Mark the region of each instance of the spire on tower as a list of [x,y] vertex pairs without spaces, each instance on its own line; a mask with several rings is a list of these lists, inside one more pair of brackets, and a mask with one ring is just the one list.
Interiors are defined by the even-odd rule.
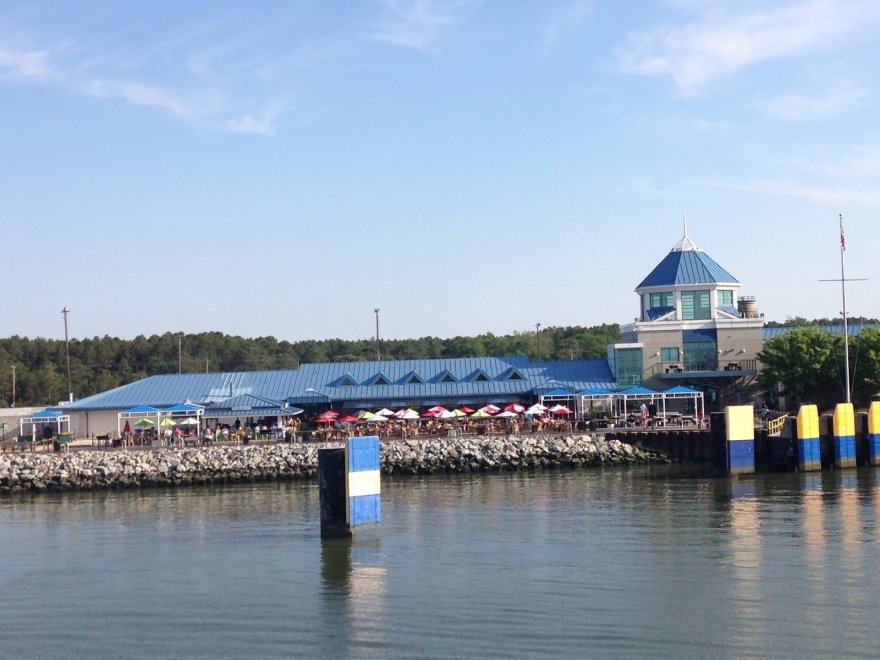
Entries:
[[687,215],[685,210],[683,213],[683,237],[672,249],[673,252],[677,251],[681,252],[688,251],[698,251],[701,249],[688,237],[687,224]]

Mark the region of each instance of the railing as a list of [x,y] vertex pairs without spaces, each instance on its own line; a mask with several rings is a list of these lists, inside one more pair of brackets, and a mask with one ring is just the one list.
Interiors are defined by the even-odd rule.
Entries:
[[773,420],[768,420],[767,427],[768,435],[779,435],[783,428],[787,416],[783,415]]
[[654,364],[645,371],[649,375],[654,375],[660,373],[683,373],[699,371],[703,372],[720,371],[757,371],[758,366],[756,359],[746,359],[719,363],[714,361],[688,362],[663,362]]

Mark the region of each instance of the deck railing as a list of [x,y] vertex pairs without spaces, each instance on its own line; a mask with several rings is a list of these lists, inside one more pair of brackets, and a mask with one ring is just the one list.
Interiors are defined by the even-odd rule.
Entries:
[[767,427],[768,435],[779,435],[781,432],[785,422],[787,415],[783,415],[772,420],[768,420]]

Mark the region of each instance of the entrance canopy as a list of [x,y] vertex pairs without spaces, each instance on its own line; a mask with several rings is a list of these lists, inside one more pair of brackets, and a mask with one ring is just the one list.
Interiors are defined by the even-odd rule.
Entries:
[[20,435],[25,437],[25,426],[30,425],[30,433],[32,441],[36,441],[38,433],[37,432],[38,427],[44,429],[48,428],[52,430],[54,435],[61,435],[63,432],[70,433],[70,416],[58,411],[48,410],[48,409],[37,413],[29,417],[22,417],[20,420]]

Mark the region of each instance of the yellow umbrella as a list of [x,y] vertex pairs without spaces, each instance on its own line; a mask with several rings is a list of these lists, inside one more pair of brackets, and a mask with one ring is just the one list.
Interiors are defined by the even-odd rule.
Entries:
[[166,417],[161,420],[160,425],[163,426],[172,426],[176,425],[176,421],[175,423],[170,417]]

